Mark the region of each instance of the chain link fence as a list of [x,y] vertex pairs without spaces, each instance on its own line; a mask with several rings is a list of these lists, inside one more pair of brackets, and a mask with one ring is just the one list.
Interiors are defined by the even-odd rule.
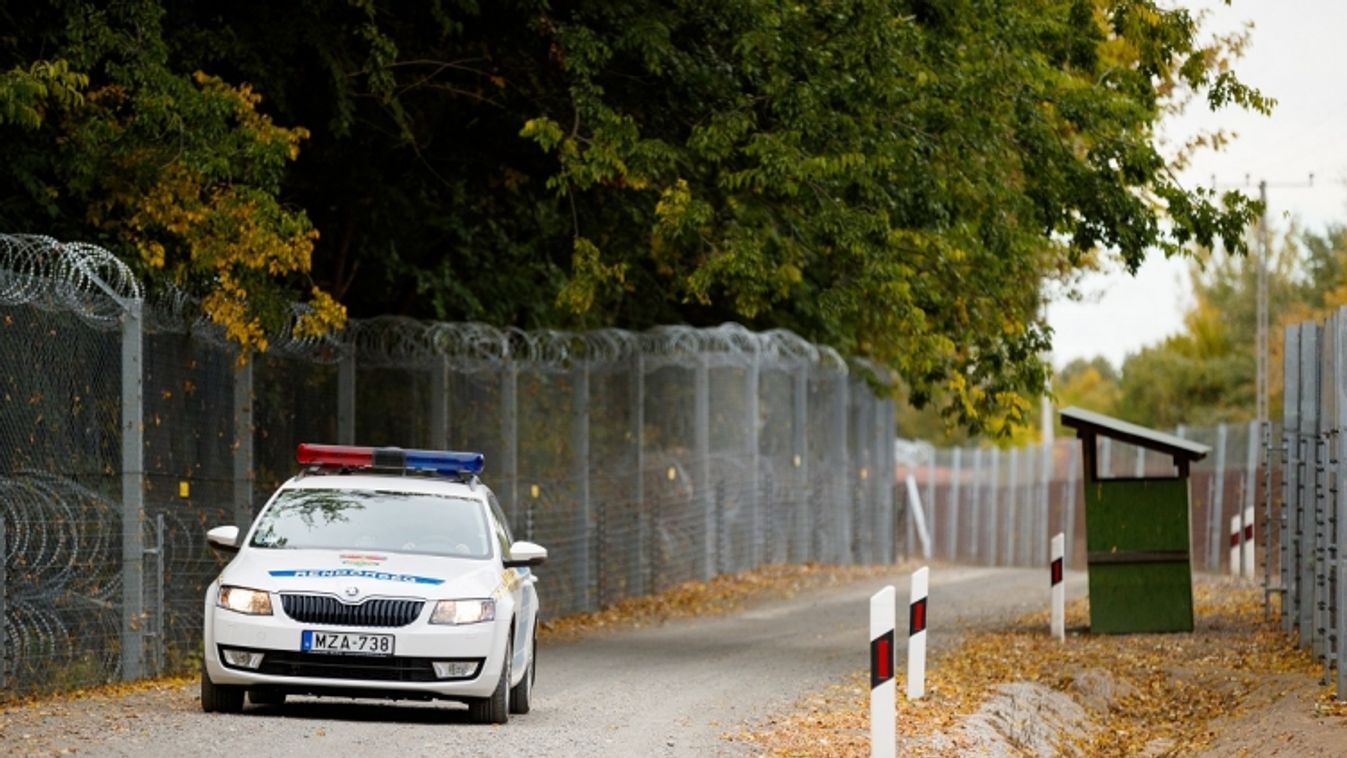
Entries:
[[[908,513],[919,502],[922,518],[907,519],[902,537],[904,554],[929,554],[932,558],[975,565],[1018,566],[1047,565],[1050,534],[1065,533],[1065,565],[1083,566],[1086,542],[1080,441],[1075,438],[1009,449],[991,447],[935,448],[923,442],[898,440],[896,476],[901,485],[911,476],[911,486],[898,488],[901,512]],[[1195,569],[1254,577],[1258,561],[1268,554],[1265,535],[1272,536],[1271,555],[1277,554],[1277,533],[1267,528],[1270,503],[1264,461],[1267,453],[1256,422],[1199,428],[1177,428],[1176,435],[1211,445],[1214,453],[1192,465],[1190,476],[1192,565]],[[1131,445],[1100,437],[1097,447],[1100,477],[1174,476],[1171,458]],[[1242,547],[1257,519],[1256,558],[1247,557]]]
[[1279,611],[1283,630],[1296,633],[1301,645],[1310,650],[1323,667],[1323,684],[1329,684],[1335,669],[1337,698],[1347,699],[1347,563],[1347,493],[1342,492],[1342,483],[1347,480],[1347,309],[1341,309],[1322,323],[1309,322],[1288,326],[1285,332],[1283,413],[1280,456],[1282,483],[1277,528],[1280,537],[1278,583],[1269,589],[1282,595]]
[[487,456],[485,480],[496,491],[517,535],[549,547],[546,613],[557,617],[690,581],[776,562],[893,563],[900,549],[892,472],[894,407],[871,388],[884,372],[783,331],[754,333],[732,324],[710,329],[665,327],[638,334],[613,329],[579,334],[382,318],[352,323],[343,334],[321,340],[273,339],[270,350],[245,362],[180,292],[148,295],[129,270],[101,248],[35,236],[0,236],[0,479],[0,690],[10,696],[191,668],[199,654],[202,594],[224,563],[204,543],[205,530],[224,523],[246,524],[277,485],[294,473],[294,445],[303,441],[479,450]]

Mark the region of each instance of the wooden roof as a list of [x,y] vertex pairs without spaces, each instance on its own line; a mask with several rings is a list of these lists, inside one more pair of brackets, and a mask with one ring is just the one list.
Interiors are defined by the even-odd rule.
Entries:
[[1127,422],[1105,415],[1073,407],[1060,410],[1061,421],[1064,426],[1076,429],[1078,436],[1103,436],[1173,456],[1177,464],[1180,460],[1193,461],[1204,459],[1212,451],[1209,446]]

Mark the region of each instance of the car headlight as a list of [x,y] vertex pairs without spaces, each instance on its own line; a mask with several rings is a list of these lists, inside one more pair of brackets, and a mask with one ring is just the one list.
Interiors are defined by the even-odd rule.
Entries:
[[460,625],[491,621],[495,619],[495,601],[491,599],[473,599],[469,600],[443,600],[438,602],[430,619],[430,623]]
[[224,585],[220,588],[216,606],[249,615],[272,615],[272,609],[269,592],[241,587]]

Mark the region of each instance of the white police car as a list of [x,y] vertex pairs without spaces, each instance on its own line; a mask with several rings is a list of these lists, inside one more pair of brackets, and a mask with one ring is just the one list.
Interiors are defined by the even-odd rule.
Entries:
[[279,487],[241,541],[236,525],[210,529],[206,539],[214,548],[238,553],[206,591],[201,702],[204,711],[239,712],[246,694],[253,704],[281,705],[288,694],[456,700],[467,703],[473,722],[506,723],[509,713],[528,713],[535,676],[536,634],[539,604],[531,568],[546,560],[546,549],[529,542],[512,542],[508,525],[494,494],[477,480],[483,461],[481,454],[301,444],[296,457],[306,470]]

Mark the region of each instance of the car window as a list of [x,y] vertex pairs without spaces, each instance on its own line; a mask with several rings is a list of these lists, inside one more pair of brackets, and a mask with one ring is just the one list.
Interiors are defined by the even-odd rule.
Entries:
[[513,539],[508,522],[500,505],[494,493],[488,490],[488,502],[494,516],[493,520],[496,524],[496,535],[500,545],[502,559],[508,558],[510,549]]
[[280,549],[353,549],[418,553],[470,558],[490,558],[490,533],[481,503],[473,499],[433,494],[386,491],[328,489],[292,489],[282,491],[262,515],[249,543],[250,547]]

